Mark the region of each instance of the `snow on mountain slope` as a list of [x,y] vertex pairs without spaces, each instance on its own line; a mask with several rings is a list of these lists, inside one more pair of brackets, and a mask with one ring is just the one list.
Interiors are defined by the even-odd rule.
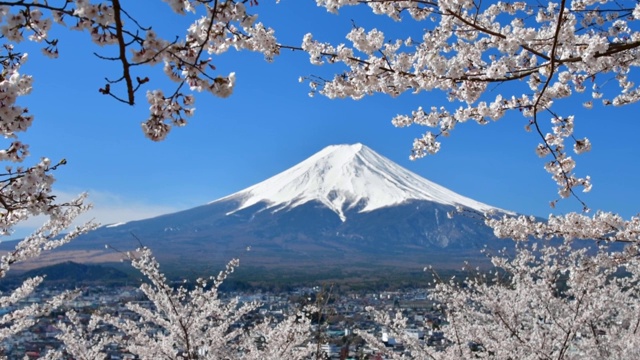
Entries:
[[337,145],[329,146],[289,169],[253,186],[218,200],[239,200],[240,206],[229,214],[244,209],[261,202],[268,203],[267,209],[275,211],[295,207],[314,200],[320,202],[336,213],[344,222],[346,218],[344,211],[360,205],[359,212],[366,212],[381,208],[400,204],[408,200],[425,200],[447,205],[462,206],[483,212],[492,210],[505,211],[460,195],[425,179],[407,170],[388,159],[378,154],[366,146],[358,143],[351,145]]

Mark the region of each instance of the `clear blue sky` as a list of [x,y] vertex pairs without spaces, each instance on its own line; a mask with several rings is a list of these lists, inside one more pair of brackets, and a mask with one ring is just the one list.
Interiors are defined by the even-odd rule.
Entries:
[[[534,149],[539,140],[535,134],[523,131],[526,120],[517,113],[511,113],[498,122],[482,127],[473,123],[459,125],[443,143],[443,149],[438,155],[415,161],[408,160],[413,139],[428,129],[416,127],[397,129],[390,122],[393,115],[409,113],[418,107],[446,104],[441,93],[406,94],[394,99],[380,95],[359,100],[329,100],[320,96],[309,98],[307,84],[298,83],[298,77],[314,74],[330,75],[343,69],[337,66],[313,66],[302,52],[285,52],[269,64],[258,54],[232,51],[212,59],[221,74],[236,71],[237,84],[234,94],[226,100],[203,94],[197,95],[195,116],[185,128],[173,130],[164,142],[154,143],[144,137],[139,125],[147,116],[147,104],[142,92],[134,108],[97,93],[106,76],[117,75],[117,65],[99,60],[91,53],[114,54],[114,48],[99,49],[89,43],[87,34],[60,29],[60,59],[50,60],[42,57],[37,47],[28,46],[31,58],[22,70],[35,76],[34,92],[22,100],[36,117],[34,125],[22,138],[30,144],[33,157],[67,158],[69,164],[57,172],[56,188],[62,195],[88,191],[95,206],[92,216],[104,224],[147,217],[197,206],[242,189],[288,168],[328,145],[360,142],[414,172],[461,194],[495,206],[523,213],[545,216],[551,212],[548,202],[556,198],[556,187],[543,168],[543,161],[535,155]],[[594,185],[592,192],[582,197],[591,208],[618,212],[627,217],[636,214],[640,208],[640,174],[637,166],[640,144],[638,140],[638,104],[619,109],[596,106],[590,111],[584,110],[577,100],[558,103],[560,113],[576,114],[576,136],[589,136],[593,144],[592,152],[578,157],[578,175],[591,174]],[[354,23],[369,29],[375,27],[402,37],[420,33],[421,24],[393,22],[387,18],[371,15],[367,8],[344,11],[338,16],[330,14],[310,0],[284,0],[278,5],[266,0],[252,10],[267,25],[276,29],[276,36],[281,43],[299,45],[305,33],[312,32],[317,39],[341,43]],[[155,10],[142,9],[141,2],[127,2],[131,12],[145,25],[153,25],[158,32],[167,36],[182,35],[189,21],[172,14],[167,5],[158,1]],[[175,86],[162,78],[161,66],[152,69],[150,87],[161,87],[168,91]],[[581,206],[574,200],[564,200],[554,212],[579,211]]]

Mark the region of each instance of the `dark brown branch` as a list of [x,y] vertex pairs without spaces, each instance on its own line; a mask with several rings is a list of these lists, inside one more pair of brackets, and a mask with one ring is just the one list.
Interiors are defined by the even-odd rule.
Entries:
[[130,65],[126,56],[126,45],[123,34],[123,25],[121,17],[121,11],[120,0],[112,0],[114,11],[114,18],[116,29],[116,35],[119,46],[119,58],[122,64],[123,75],[126,85],[128,98],[127,102],[130,106],[135,104],[135,95],[133,83],[130,72]]
[[[562,0],[560,6],[559,4],[560,9],[558,14],[558,18],[554,35],[550,57],[550,61],[548,65],[550,67],[548,76],[533,106],[533,118],[532,122],[537,132],[541,138],[545,146],[549,151],[553,157],[555,162],[560,163],[556,152],[547,141],[546,138],[539,125],[537,116],[539,111],[538,108],[543,97],[551,82],[557,66],[556,53],[559,41],[559,36],[562,26],[566,0]],[[573,197],[577,199],[582,205],[584,210],[588,208],[586,204],[581,199],[573,190],[573,187],[569,179],[569,175],[560,164],[560,169],[566,185]]]

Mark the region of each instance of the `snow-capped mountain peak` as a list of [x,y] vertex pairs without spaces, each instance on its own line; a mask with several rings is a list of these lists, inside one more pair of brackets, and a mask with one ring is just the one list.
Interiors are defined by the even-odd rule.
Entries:
[[311,201],[318,201],[336,213],[345,222],[345,210],[358,206],[359,212],[367,212],[381,208],[400,204],[408,200],[425,200],[447,205],[462,206],[483,212],[491,210],[504,211],[460,195],[421,177],[407,170],[388,159],[378,154],[363,144],[358,143],[350,145],[335,145],[329,146],[289,169],[253,186],[218,200],[237,199],[241,205],[231,213],[263,202],[267,204],[267,209],[278,210],[296,207]]

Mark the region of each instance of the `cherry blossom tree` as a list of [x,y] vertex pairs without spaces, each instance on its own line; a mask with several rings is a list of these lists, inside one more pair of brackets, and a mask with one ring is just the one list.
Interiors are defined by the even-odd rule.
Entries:
[[[27,109],[15,104],[18,98],[31,92],[32,79],[28,76],[19,74],[20,67],[27,59],[26,54],[15,53],[11,44],[5,44],[0,55],[3,70],[0,76],[0,131],[5,139],[4,150],[0,150],[0,160],[6,163],[5,172],[0,175],[0,236],[10,236],[17,224],[35,216],[43,216],[46,220],[41,227],[18,243],[14,249],[0,258],[0,278],[4,278],[13,265],[37,257],[44,251],[56,248],[68,242],[79,235],[92,229],[96,225],[89,223],[69,230],[70,225],[77,216],[90,207],[83,203],[84,194],[68,202],[57,202],[51,186],[55,180],[51,172],[67,162],[63,159],[54,165],[50,159],[44,158],[34,165],[28,166],[21,165],[29,155],[28,146],[19,140],[18,134],[27,130],[33,119]],[[27,280],[11,293],[0,296],[0,308],[15,309],[0,317],[0,341],[32,325],[39,315],[48,313],[52,309],[75,296],[74,292],[66,292],[43,303],[20,307],[19,302],[31,294],[35,288],[43,281],[43,277],[35,277]]]
[[[437,283],[431,297],[440,304],[447,323],[443,329],[446,341],[435,348],[406,335],[406,320],[402,315],[372,310],[377,318],[408,350],[402,355],[388,351],[375,334],[360,333],[368,342],[392,358],[447,359],[476,358],[515,359],[637,358],[640,317],[638,313],[638,242],[640,238],[640,216],[626,220],[614,213],[599,210],[588,216],[590,210],[578,193],[591,190],[590,176],[576,176],[574,156],[592,150],[590,139],[573,134],[580,122],[574,115],[557,113],[554,105],[563,101],[578,102],[588,109],[597,106],[628,106],[640,100],[640,90],[634,81],[640,61],[640,3],[636,1],[615,1],[503,2],[487,3],[471,0],[431,1],[317,0],[317,4],[336,14],[344,6],[368,6],[373,13],[400,21],[418,21],[424,30],[421,38],[388,39],[380,29],[366,29],[356,26],[346,35],[349,44],[328,44],[306,34],[300,48],[308,53],[313,64],[341,64],[344,69],[331,79],[315,76],[300,79],[309,82],[312,92],[332,98],[359,98],[378,93],[396,96],[406,92],[441,91],[447,95],[451,105],[421,107],[409,114],[396,116],[391,122],[398,127],[418,125],[432,128],[413,143],[411,158],[416,159],[438,153],[443,138],[454,134],[455,127],[469,121],[486,125],[512,114],[524,120],[524,129],[537,135],[541,140],[534,152],[547,160],[544,167],[558,186],[559,199],[573,197],[582,207],[581,212],[550,216],[545,222],[530,216],[508,216],[500,214],[482,214],[486,224],[500,237],[517,240],[515,256],[506,254],[491,257],[495,269],[490,275],[480,271],[464,279]],[[589,250],[575,244],[574,239],[597,240],[598,248]],[[531,239],[563,238],[565,242],[559,246],[546,242],[526,243]],[[629,244],[623,251],[615,242]]]
[[[0,277],[4,277],[13,264],[37,257],[42,251],[51,250],[96,227],[93,222],[68,230],[74,219],[88,208],[84,194],[68,202],[57,202],[51,186],[55,180],[52,172],[67,162],[63,159],[57,163],[45,158],[33,165],[21,165],[27,162],[30,147],[19,140],[18,135],[29,129],[35,117],[20,103],[20,98],[31,93],[33,78],[20,72],[29,55],[20,49],[24,42],[41,43],[44,56],[55,58],[59,55],[59,40],[50,36],[51,28],[57,26],[88,33],[93,43],[100,46],[106,52],[96,54],[101,60],[118,63],[119,72],[114,75],[107,74],[105,85],[98,89],[99,93],[129,105],[135,105],[141,91],[146,90],[146,99],[149,104],[149,116],[141,125],[146,136],[155,141],[163,140],[173,126],[184,126],[194,111],[195,93],[206,92],[224,98],[233,93],[235,74],[216,75],[212,57],[232,49],[262,52],[268,61],[279,52],[272,30],[255,21],[257,17],[247,13],[246,5],[257,5],[257,1],[212,0],[168,0],[164,2],[178,15],[193,15],[193,21],[184,34],[171,39],[160,38],[151,28],[139,23],[121,0],[102,2],[85,0],[17,1],[0,1],[0,60],[2,67],[0,78],[0,131],[6,141],[0,151],[0,161],[9,164],[0,176],[0,236],[10,236],[17,224],[35,216],[44,216],[47,220],[42,227],[16,245],[15,249],[0,258]],[[66,292],[43,303],[21,308],[0,317],[0,341],[34,324],[39,315],[44,314],[77,294]],[[109,341],[102,339],[91,346],[83,337],[70,326],[66,328],[67,348],[77,352],[79,357],[92,358],[100,352],[95,348]],[[132,261],[157,286],[155,295],[159,305],[167,305],[160,299],[170,299],[169,287],[160,284],[155,261],[143,253],[144,262]],[[173,89],[146,89],[150,79],[137,73],[139,68],[160,63],[167,78],[176,84]],[[11,308],[31,293],[44,279],[36,277],[26,281],[13,292],[0,298],[0,308]],[[244,314],[256,305],[247,305],[234,310],[214,301],[205,311],[220,306],[219,315]],[[201,292],[193,295],[194,301],[215,300],[215,291],[206,296]],[[167,346],[179,346],[187,352],[187,358],[191,358],[191,348],[183,343]],[[265,336],[272,334],[265,325],[259,325]],[[173,313],[168,322],[187,313]],[[176,300],[187,295],[183,292],[175,296]],[[148,295],[153,296],[152,287],[147,287]],[[78,324],[71,312],[71,324]],[[221,331],[228,329],[221,325],[215,328]],[[278,344],[284,337],[271,341]],[[139,308],[141,315],[150,315]],[[202,318],[214,315],[201,313]],[[99,326],[97,321],[89,326]],[[268,350],[275,351],[275,345]]]
[[[638,293],[638,249],[636,245],[630,246],[623,251],[610,251],[605,245],[595,254],[590,254],[587,248],[576,248],[569,243],[556,246],[520,243],[515,256],[502,255],[491,258],[497,270],[490,273],[470,271],[471,275],[465,278],[438,282],[430,295],[439,305],[447,324],[441,328],[445,341],[429,346],[406,333],[406,319],[401,314],[370,309],[379,322],[387,328],[390,334],[403,344],[412,359],[450,359],[473,358],[502,359],[629,359],[638,357],[639,327],[640,323]],[[398,354],[388,350],[375,334],[359,333],[380,351],[399,359]]]
[[[165,276],[159,270],[160,266],[148,248],[140,248],[137,252],[128,254],[132,266],[140,271],[148,281],[142,284],[140,288],[152,305],[147,306],[131,303],[125,305],[137,318],[114,316],[106,314],[94,314],[90,322],[84,326],[71,312],[68,324],[64,323],[60,325],[62,333],[57,337],[65,343],[65,348],[46,355],[52,359],[60,358],[65,353],[73,358],[91,360],[107,357],[106,347],[110,344],[116,344],[143,359],[305,359],[315,350],[309,341],[311,329],[309,312],[313,309],[296,309],[280,323],[268,317],[262,321],[248,320],[247,316],[257,311],[261,304],[257,302],[240,302],[237,297],[226,301],[219,298],[218,290],[223,281],[232,273],[239,263],[237,259],[232,260],[218,276],[207,279],[198,279],[191,290],[184,286],[175,287],[169,284]],[[99,331],[106,326],[110,327],[111,331]]]

